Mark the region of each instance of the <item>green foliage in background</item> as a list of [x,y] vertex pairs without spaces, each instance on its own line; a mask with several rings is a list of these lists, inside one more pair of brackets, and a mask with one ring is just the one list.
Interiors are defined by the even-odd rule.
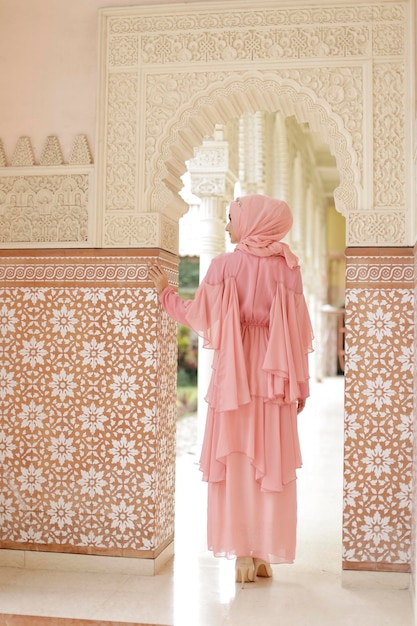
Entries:
[[[177,383],[177,407],[178,415],[181,416],[196,412],[197,408],[197,381],[198,359],[198,338],[195,332],[183,325],[178,324],[178,360]],[[199,257],[181,257],[179,265],[179,294],[184,300],[192,299],[199,284]]]

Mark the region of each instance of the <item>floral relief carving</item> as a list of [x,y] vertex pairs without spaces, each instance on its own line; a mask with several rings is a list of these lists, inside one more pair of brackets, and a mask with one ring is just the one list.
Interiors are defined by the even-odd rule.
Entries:
[[374,108],[373,113],[374,135],[374,202],[376,207],[405,206],[404,190],[405,184],[405,110],[404,73],[405,69],[403,63],[391,63],[389,64],[375,64],[373,74]]
[[404,53],[404,42],[405,38],[404,27],[404,23],[396,24],[389,24],[375,24],[373,28],[373,51],[376,56],[402,56]]
[[[68,260],[56,258],[50,263],[37,258],[36,263],[6,258],[2,264],[0,343],[2,358],[0,373],[0,461],[3,468],[0,493],[0,521],[2,529],[2,546],[33,548],[34,543],[58,551],[63,544],[73,552],[137,556],[154,550],[173,536],[173,509],[175,442],[175,379],[176,347],[174,323],[156,306],[155,289],[146,286],[145,260],[118,259]],[[63,287],[59,269],[71,281],[68,287]],[[39,277],[37,287],[32,287],[34,274]],[[163,479],[156,480],[156,466]],[[9,286],[4,281],[7,271]]]
[[89,242],[89,224],[91,219],[89,205],[89,192],[90,182],[89,174],[31,176],[0,176],[0,247],[18,243],[47,244],[77,243],[85,245]]
[[137,64],[138,60],[138,35],[131,34],[125,35],[113,36],[110,41],[108,56],[109,66],[133,66]]
[[403,211],[367,212],[352,211],[348,213],[349,245],[374,245],[378,244],[393,245],[401,245],[404,241],[406,236],[405,229],[406,214],[404,210]]
[[106,220],[105,231],[105,245],[115,247],[123,245],[132,245],[155,246],[157,239],[157,215],[143,215],[135,214],[133,215],[108,215]]
[[219,30],[214,31],[175,33],[166,32],[141,36],[141,59],[143,63],[156,63],[161,65],[189,61],[198,62],[246,61],[273,59],[311,58],[327,56],[334,57],[351,57],[362,56],[369,52],[370,40],[368,26],[336,26],[334,24],[329,26],[309,27],[294,26],[283,29],[267,27],[263,30],[258,26],[252,28]]
[[106,161],[106,209],[115,210],[131,211],[135,208],[136,172],[136,139],[137,117],[137,73],[123,73],[109,75],[108,99],[107,147]]

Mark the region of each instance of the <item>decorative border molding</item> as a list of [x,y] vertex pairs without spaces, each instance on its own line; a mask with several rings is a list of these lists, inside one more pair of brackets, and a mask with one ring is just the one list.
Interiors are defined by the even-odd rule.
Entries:
[[[125,250],[85,250],[82,255],[78,252],[66,252],[65,256],[52,252],[30,250],[25,254],[12,251],[0,251],[0,287],[14,284],[20,287],[32,287],[35,282],[51,287],[56,286],[77,287],[114,287],[125,281],[132,287],[152,287],[153,282],[148,279],[148,266],[150,258],[159,256],[159,252],[146,249]],[[177,265],[164,258],[165,267],[172,285],[178,285]]]
[[[346,281],[349,288],[354,288],[364,286],[368,289],[372,289],[374,284],[377,289],[382,283],[384,287],[409,288],[414,284],[414,269],[410,261],[412,254],[412,248],[406,249],[409,254],[398,255],[398,249],[385,249],[385,255],[372,255],[375,249],[370,249],[371,255],[367,256],[362,248],[357,256],[354,252],[358,249],[351,248],[346,249],[346,256],[349,260],[346,270]],[[391,251],[392,255],[386,252]]]

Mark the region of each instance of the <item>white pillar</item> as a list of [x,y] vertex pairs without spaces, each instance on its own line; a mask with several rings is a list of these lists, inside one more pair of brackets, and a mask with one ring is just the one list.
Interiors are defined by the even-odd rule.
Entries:
[[[228,142],[217,138],[204,141],[202,146],[195,151],[195,158],[190,161],[188,167],[190,174],[192,193],[200,198],[200,222],[199,226],[200,236],[200,282],[204,277],[213,258],[219,254],[225,252],[225,240],[226,206],[233,198],[233,191],[236,178],[229,170],[229,149]],[[198,441],[201,442],[204,433],[207,405],[205,398],[210,379],[213,354],[211,350],[204,349],[200,338],[198,357]]]
[[[225,252],[225,212],[226,202],[220,197],[201,197],[200,214],[200,282],[202,281],[213,258],[219,254]],[[211,376],[213,355],[213,350],[203,349],[203,340],[199,337],[198,368],[198,440],[201,441],[204,433],[207,404],[205,400],[205,396]]]

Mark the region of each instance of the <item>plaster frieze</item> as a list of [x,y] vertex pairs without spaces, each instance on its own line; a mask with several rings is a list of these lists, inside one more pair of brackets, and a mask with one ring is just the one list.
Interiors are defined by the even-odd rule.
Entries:
[[31,168],[5,168],[0,174],[0,248],[37,247],[86,247],[95,244],[94,221],[95,217],[92,204],[91,193],[93,170],[90,168],[54,167],[54,173],[47,167],[38,166]]
[[20,137],[17,141],[10,165],[8,165],[3,145],[0,141],[0,248],[55,247],[85,247],[97,245],[97,230],[93,199],[93,175],[92,158],[86,135],[79,135],[75,137],[67,164],[65,162],[58,136],[50,135],[46,140],[38,164],[30,137]]
[[387,2],[340,5],[312,6],[277,7],[275,0],[263,0],[261,7],[248,8],[235,1],[234,6],[220,11],[218,7],[209,8],[205,6],[192,10],[188,7],[179,10],[175,8],[144,6],[135,11],[131,9],[119,10],[113,16],[111,10],[108,25],[110,35],[119,35],[128,33],[177,32],[192,30],[196,32],[220,29],[257,29],[282,26],[292,27],[318,25],[342,25],[348,23],[361,25],[365,22],[371,22],[377,31],[381,30],[380,22],[390,22],[402,24],[404,19],[404,6],[396,2]]
[[[67,162],[65,162],[60,143],[59,138],[53,135],[47,137],[38,163],[32,144],[31,138],[27,136],[22,136],[18,138],[10,163],[8,163],[2,141],[0,139],[0,168],[13,167],[18,168],[44,166],[58,166],[62,165],[81,166],[91,165],[93,161],[87,137],[80,134],[75,137],[71,148],[69,157]],[[7,174],[10,170],[0,170],[0,174]]]

